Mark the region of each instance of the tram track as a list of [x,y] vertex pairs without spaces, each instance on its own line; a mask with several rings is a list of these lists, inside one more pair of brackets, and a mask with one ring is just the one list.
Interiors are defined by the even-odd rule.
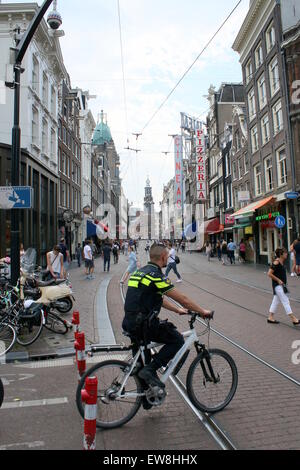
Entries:
[[[293,377],[274,365],[265,360],[242,345],[225,335],[221,332],[211,327],[211,331],[220,337],[224,340],[245,353],[250,357],[254,359],[258,362],[269,368],[274,372],[280,375],[287,380],[291,382],[296,386],[300,386],[300,381]],[[253,311],[234,302],[230,301],[211,292],[190,282],[185,280],[184,282],[190,285],[195,288],[205,292],[214,297],[248,311],[255,313],[260,316],[264,316],[257,312]],[[202,325],[206,326],[205,322],[199,319],[196,320]],[[295,328],[289,326],[285,324],[285,326],[293,329]]]
[[[192,412],[205,428],[207,431],[222,450],[237,450],[236,446],[231,439],[227,434],[220,426],[214,418],[208,414],[200,411],[192,404],[187,394],[185,384],[176,376],[171,375],[169,379],[175,389],[179,394]],[[120,284],[120,292],[123,303],[125,303],[124,285]]]

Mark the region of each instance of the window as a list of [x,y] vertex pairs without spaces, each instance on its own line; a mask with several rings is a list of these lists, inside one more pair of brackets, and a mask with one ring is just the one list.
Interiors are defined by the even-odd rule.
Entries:
[[46,107],[48,107],[48,101],[49,83],[48,78],[45,72],[43,74],[43,81],[42,96],[43,102]]
[[258,141],[258,137],[257,126],[254,126],[251,130],[251,139],[252,153],[255,153],[258,149],[259,148]]
[[240,180],[243,176],[243,160],[241,157],[238,161],[238,170],[239,178]]
[[263,61],[263,55],[262,44],[260,43],[256,49],[255,52],[255,59],[256,69],[257,69],[262,65]]
[[235,141],[236,151],[239,151],[241,147],[241,139],[239,131],[237,130],[235,133]]
[[61,198],[60,202],[62,207],[66,207],[67,206],[66,195],[66,184],[63,180],[61,183]]
[[281,149],[276,152],[277,162],[278,181],[278,185],[281,186],[287,184],[287,164],[286,153],[285,148]]
[[273,21],[266,32],[266,43],[267,53],[269,53],[275,44],[275,29],[273,23]]
[[231,175],[231,161],[230,156],[228,153],[225,158],[225,177],[229,177],[227,176]]
[[49,154],[48,153],[48,123],[44,118],[42,121],[42,153],[45,155]]
[[51,88],[51,112],[54,117],[56,114],[56,92],[54,87],[52,85]]
[[264,162],[265,170],[266,191],[267,192],[269,192],[273,190],[273,174],[272,161],[272,157],[270,156],[271,157],[267,157]]
[[236,180],[237,178],[237,163],[235,160],[232,164],[233,180]]
[[251,80],[253,76],[253,66],[251,58],[247,63],[245,69],[246,80],[246,84],[248,84]]
[[261,174],[261,165],[259,164],[254,167],[254,176],[255,192],[256,196],[258,196],[262,194]]
[[56,134],[54,129],[52,127],[51,132],[51,155],[52,159],[55,159],[56,149]]
[[262,118],[261,122],[262,140],[263,145],[265,145],[270,139],[270,132],[269,115],[267,114]]
[[244,165],[245,173],[246,175],[249,171],[249,159],[248,154],[245,154],[244,157]]
[[239,207],[238,194],[238,188],[236,188],[238,187],[234,188],[234,207],[237,208]]
[[33,55],[32,74],[32,87],[34,91],[38,94],[39,94],[39,63],[36,57]]
[[259,78],[258,83],[258,88],[259,104],[260,110],[261,108],[262,110],[267,103],[266,87],[265,76],[264,74]]
[[249,115],[250,121],[254,118],[256,114],[256,110],[255,97],[254,88],[253,88],[249,91],[248,95],[248,99]]
[[226,186],[226,208],[228,209],[232,207],[232,187],[231,183],[227,185]]
[[280,100],[273,106],[272,110],[273,116],[273,127],[274,135],[275,135],[283,129],[283,124],[282,105],[281,100]]
[[270,82],[271,96],[273,96],[280,88],[279,73],[278,60],[276,56],[275,59],[270,63],[269,70]]
[[39,118],[39,114],[36,108],[34,106],[32,109],[32,143],[36,145],[40,144],[39,143],[39,122],[38,124]]

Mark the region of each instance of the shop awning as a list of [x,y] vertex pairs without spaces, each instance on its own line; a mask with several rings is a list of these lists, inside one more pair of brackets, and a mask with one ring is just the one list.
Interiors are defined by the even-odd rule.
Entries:
[[276,200],[277,199],[272,196],[256,202],[255,202],[241,209],[232,215],[236,219],[238,219],[244,217],[251,216],[255,211]]
[[209,235],[211,235],[223,232],[224,230],[224,225],[221,225],[220,222],[219,218],[216,218],[205,222],[205,233]]

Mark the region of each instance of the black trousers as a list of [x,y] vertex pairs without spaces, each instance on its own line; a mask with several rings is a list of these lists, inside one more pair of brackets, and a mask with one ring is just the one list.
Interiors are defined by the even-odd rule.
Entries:
[[[153,360],[158,367],[165,367],[169,362],[183,346],[185,341],[182,335],[178,332],[176,328],[173,324],[168,322],[164,322],[154,321],[152,325],[144,331],[146,332],[146,338],[148,342],[156,342],[164,345],[157,354],[153,355]],[[123,328],[134,336],[134,329],[133,325],[126,321],[126,317],[123,322]]]

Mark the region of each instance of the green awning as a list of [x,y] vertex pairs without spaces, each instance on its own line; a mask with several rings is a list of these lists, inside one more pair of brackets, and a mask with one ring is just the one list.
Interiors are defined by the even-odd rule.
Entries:
[[233,229],[238,229],[248,227],[252,227],[252,225],[248,223],[244,224],[241,224],[233,226]]

